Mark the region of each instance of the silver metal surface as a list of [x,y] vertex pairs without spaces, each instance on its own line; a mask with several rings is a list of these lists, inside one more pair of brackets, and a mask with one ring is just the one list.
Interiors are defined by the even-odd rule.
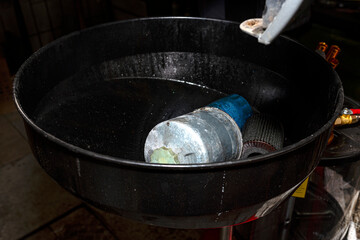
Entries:
[[342,114],[353,114],[353,113],[350,109],[346,108],[344,108],[341,113]]
[[262,18],[263,19],[249,19],[245,21],[240,25],[240,29],[246,33],[257,38],[258,38],[258,42],[266,45],[271,43],[276,37],[278,37],[285,28],[291,21],[302,4],[303,0],[266,0],[266,11]]
[[[242,149],[242,137],[241,132],[235,121],[226,113],[216,108],[210,107],[204,107],[187,114],[162,122],[155,126],[150,132],[147,137],[144,150],[144,154],[146,162],[158,162],[151,159],[152,154],[159,149],[165,149],[171,151],[172,158],[176,158],[176,163],[187,164],[218,162],[239,159]],[[161,163],[167,163],[162,160]],[[174,162],[169,160],[169,163]]]
[[228,227],[224,227],[220,229],[220,240],[232,240],[233,238],[233,226],[226,226]]
[[252,18],[254,19],[250,19],[246,20],[240,24],[240,29],[250,35],[257,38],[265,31],[265,28],[263,26],[263,19],[261,18]]

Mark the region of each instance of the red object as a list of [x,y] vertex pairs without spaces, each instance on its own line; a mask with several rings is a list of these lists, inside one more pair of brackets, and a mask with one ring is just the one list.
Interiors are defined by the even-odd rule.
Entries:
[[255,215],[249,218],[249,219],[245,221],[234,225],[234,226],[239,225],[253,221],[259,218],[257,217]]
[[360,109],[350,109],[353,113],[354,114],[360,114]]
[[[203,234],[200,239],[203,240],[218,240],[220,236],[220,228],[215,228],[217,229],[207,229]],[[247,220],[243,222],[233,225],[234,226],[242,224],[255,220],[259,218],[254,215]]]
[[200,239],[203,240],[218,240],[220,237],[220,229],[207,229],[202,235]]

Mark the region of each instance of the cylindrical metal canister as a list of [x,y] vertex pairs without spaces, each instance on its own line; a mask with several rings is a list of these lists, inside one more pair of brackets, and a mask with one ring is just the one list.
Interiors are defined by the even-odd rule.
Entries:
[[[232,95],[228,97],[215,102],[206,107],[198,109],[192,112],[160,123],[153,128],[148,135],[145,143],[144,154],[146,162],[169,164],[191,164],[217,162],[239,159],[242,151],[242,138],[239,123],[242,125],[251,114],[251,108],[245,99],[237,95]],[[242,115],[246,117],[238,117]]]

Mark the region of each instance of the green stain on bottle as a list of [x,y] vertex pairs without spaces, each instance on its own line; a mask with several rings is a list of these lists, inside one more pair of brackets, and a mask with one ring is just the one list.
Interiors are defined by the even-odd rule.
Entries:
[[177,154],[174,153],[171,148],[161,147],[162,148],[155,149],[152,154],[150,163],[169,164],[179,164],[178,157],[177,159]]

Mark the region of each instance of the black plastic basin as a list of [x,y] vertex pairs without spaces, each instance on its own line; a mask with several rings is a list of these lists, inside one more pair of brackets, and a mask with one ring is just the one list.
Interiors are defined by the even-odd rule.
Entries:
[[[219,227],[234,224],[265,215],[287,197],[314,169],[326,144],[330,129],[343,104],[343,91],[339,77],[320,56],[289,39],[281,37],[268,46],[260,45],[256,39],[241,32],[238,23],[216,20],[189,18],[152,18],[112,23],[77,32],[57,40],[36,52],[24,63],[15,78],[14,95],[18,109],[24,119],[32,151],[45,171],[62,186],[79,197],[99,207],[133,219],[156,225],[179,228],[200,228]],[[165,165],[144,163],[143,150],[146,137],[151,128],[161,121],[183,114],[205,105],[221,97],[233,93],[242,94],[258,111],[276,116],[283,123],[285,134],[285,148],[267,155],[253,157],[245,160],[201,165]]]

